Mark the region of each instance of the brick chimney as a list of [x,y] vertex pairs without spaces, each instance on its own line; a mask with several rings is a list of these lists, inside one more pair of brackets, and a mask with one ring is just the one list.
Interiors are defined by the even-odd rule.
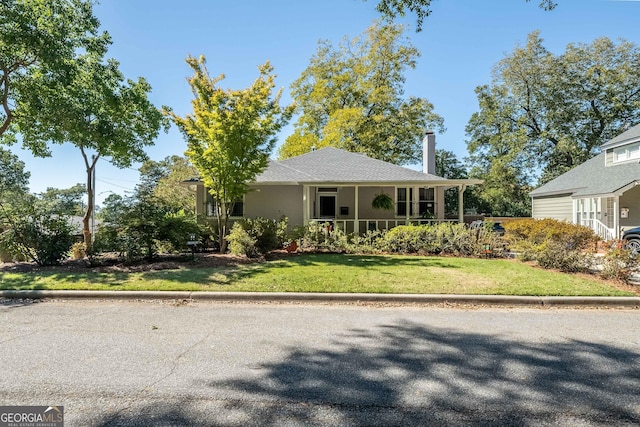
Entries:
[[425,138],[423,140],[423,173],[426,173],[434,175],[436,170],[435,163],[435,133],[432,131],[427,131]]

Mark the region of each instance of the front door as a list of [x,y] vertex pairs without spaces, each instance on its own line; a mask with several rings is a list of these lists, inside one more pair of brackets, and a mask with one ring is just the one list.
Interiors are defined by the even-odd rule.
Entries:
[[319,214],[320,218],[329,218],[334,219],[336,216],[336,195],[319,195]]

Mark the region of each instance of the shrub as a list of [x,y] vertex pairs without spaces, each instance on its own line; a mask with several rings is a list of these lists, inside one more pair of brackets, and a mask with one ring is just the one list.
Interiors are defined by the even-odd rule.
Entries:
[[84,259],[86,255],[86,248],[84,243],[82,242],[77,242],[72,245],[71,250],[71,254],[73,259],[77,260],[82,259]]
[[259,217],[254,219],[248,218],[235,222],[230,233],[225,239],[230,243],[230,251],[235,254],[240,254],[255,257],[283,247],[286,239],[286,231],[288,220],[285,216],[278,220],[273,220]]
[[253,238],[240,222],[235,222],[230,232],[226,237],[226,239],[229,243],[229,249],[232,254],[237,255],[244,255],[250,258],[258,257],[260,253],[256,246],[257,239]]
[[3,244],[11,252],[20,254],[24,257],[32,260],[41,265],[54,265],[66,258],[75,239],[72,233],[72,228],[66,217],[57,216],[44,213],[30,213],[14,220],[10,228],[2,234]]
[[539,246],[536,251],[536,260],[541,267],[548,269],[557,269],[561,271],[570,273],[583,272],[589,272],[593,264],[593,255],[583,251],[570,248],[566,243],[559,240],[550,240]]
[[505,223],[506,237],[517,251],[523,242],[526,249],[530,249],[530,245],[537,246],[544,244],[548,241],[553,241],[562,242],[571,250],[584,249],[593,244],[599,239],[590,228],[552,219],[536,219],[529,218],[513,220]]
[[460,255],[467,256],[483,256],[502,257],[506,252],[506,247],[502,238],[488,228],[471,229],[462,224],[446,223],[434,224],[436,225],[406,226],[399,226],[390,230],[378,239],[377,247],[382,251],[394,253],[407,253]]
[[614,242],[606,254],[602,257],[602,265],[601,276],[607,279],[612,279],[619,280],[625,283],[629,283],[632,275],[637,270],[640,265],[640,257],[636,254],[634,255],[632,251],[625,248],[622,242]]
[[434,235],[430,233],[429,226],[421,226],[406,225],[395,227],[386,232],[379,240],[378,245],[379,249],[386,252],[397,253],[429,253],[440,252],[435,248]]
[[593,246],[599,238],[590,228],[551,219],[518,219],[505,223],[506,237],[513,248],[521,253],[521,260],[535,260],[542,268],[554,268],[567,272],[573,272],[588,271],[592,266],[592,257],[584,251]]

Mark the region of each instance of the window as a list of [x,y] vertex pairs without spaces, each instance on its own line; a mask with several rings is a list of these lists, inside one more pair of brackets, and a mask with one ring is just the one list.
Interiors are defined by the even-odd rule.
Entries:
[[[210,193],[206,192],[206,216],[217,216],[216,203],[213,197]],[[242,217],[244,213],[244,202],[241,200],[235,202],[230,217]]]
[[419,212],[418,212],[421,217],[428,217],[433,216],[435,212],[434,208],[435,204],[434,200],[435,198],[435,192],[433,188],[420,188],[419,191]]
[[613,160],[615,162],[621,162],[636,159],[640,159],[640,143],[631,144],[623,147],[615,148],[613,151],[614,155]]
[[397,196],[396,200],[397,202],[396,207],[398,216],[407,216],[407,191],[408,189],[409,212],[409,216],[413,215],[413,188],[397,188]]

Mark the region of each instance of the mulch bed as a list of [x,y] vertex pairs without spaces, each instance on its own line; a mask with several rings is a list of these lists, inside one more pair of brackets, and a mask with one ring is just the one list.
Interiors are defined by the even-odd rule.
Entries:
[[[156,257],[151,261],[145,260],[125,261],[114,255],[102,255],[92,264],[87,260],[64,260],[60,266],[40,266],[33,262],[0,263],[0,272],[14,272],[23,273],[45,271],[85,272],[89,271],[102,272],[136,272],[175,269],[183,267],[197,268],[225,267],[262,262],[264,258],[252,259],[227,254],[209,253],[196,253],[195,258],[188,254],[163,255]],[[274,254],[274,258],[283,254]]]

